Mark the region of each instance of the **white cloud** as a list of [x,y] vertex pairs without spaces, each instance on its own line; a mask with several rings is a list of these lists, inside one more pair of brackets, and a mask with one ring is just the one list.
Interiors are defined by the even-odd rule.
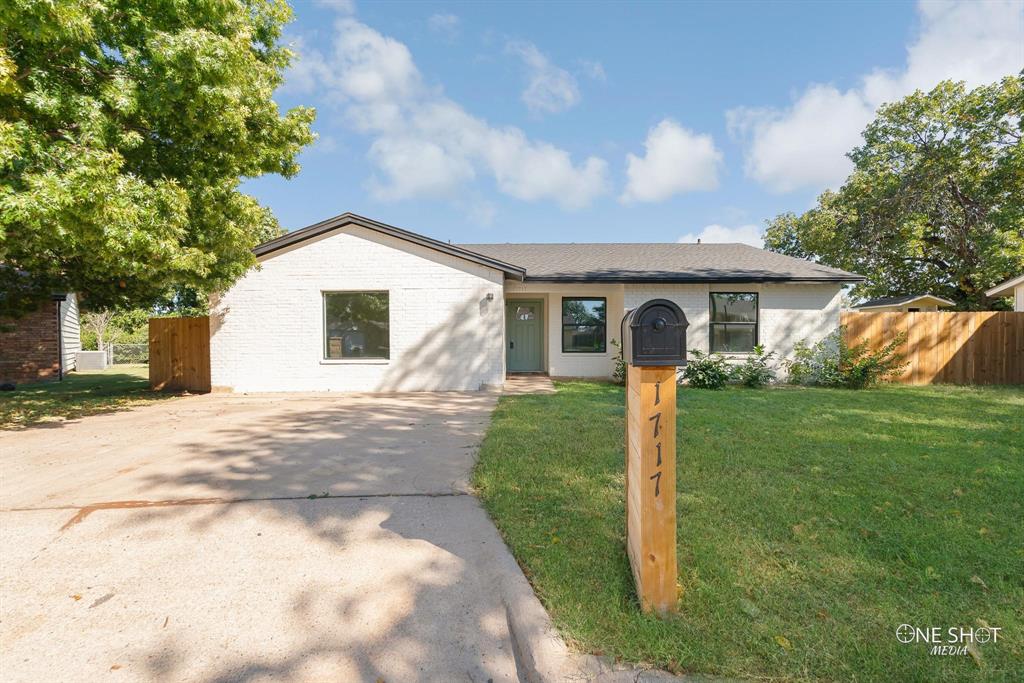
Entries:
[[684,128],[671,119],[664,119],[649,131],[644,144],[646,151],[642,158],[631,153],[627,155],[627,183],[620,200],[624,202],[651,202],[662,201],[677,193],[701,190],[712,190],[718,187],[717,173],[722,162],[722,154],[716,147],[711,135],[699,134]]
[[533,113],[557,113],[572,107],[580,101],[580,93],[576,79],[566,70],[554,64],[532,43],[513,41],[506,45],[507,52],[518,56],[527,68],[528,81],[526,89],[522,92],[521,99]]
[[428,18],[428,26],[431,31],[441,35],[449,40],[454,40],[458,35],[460,28],[460,20],[458,16],[450,13],[437,13]]
[[453,197],[459,188],[484,174],[492,176],[499,191],[526,201],[552,200],[567,208],[580,208],[607,191],[607,162],[594,156],[575,164],[568,152],[548,143],[532,140],[518,127],[497,127],[471,114],[436,88],[426,86],[407,46],[351,18],[336,22],[332,53],[324,55],[312,50],[302,50],[303,58],[287,79],[291,87],[315,87],[329,92],[342,106],[347,124],[373,138],[367,158],[376,170],[368,186],[374,196],[387,201],[417,197]]
[[1013,0],[984,2],[920,2],[918,9],[921,24],[918,36],[908,48],[906,64],[902,70],[877,69],[864,76],[857,87],[844,90],[825,84],[812,84],[786,109],[739,107],[726,113],[730,133],[746,142],[745,173],[777,193],[805,187],[836,187],[843,182],[853,166],[844,155],[861,142],[860,134],[881,104],[897,100],[917,89],[929,90],[943,79],[964,80],[970,87],[990,83],[1019,71],[1024,62],[1024,4]]
[[607,81],[607,75],[601,62],[580,59],[582,60],[578,60],[578,64],[583,74],[587,77],[593,80],[603,82]]
[[386,180],[371,179],[370,190],[376,198],[386,200],[399,200],[422,196],[439,197],[454,196],[456,191],[462,184],[476,176],[472,165],[465,157],[451,155],[440,145],[421,138],[396,136],[379,138],[372,144],[368,155],[370,160],[385,176]]
[[688,233],[680,237],[676,242],[685,243],[695,243],[698,239],[703,243],[732,243],[739,242],[763,249],[762,227],[752,224],[740,225],[733,228],[718,224],[706,225],[699,233]]

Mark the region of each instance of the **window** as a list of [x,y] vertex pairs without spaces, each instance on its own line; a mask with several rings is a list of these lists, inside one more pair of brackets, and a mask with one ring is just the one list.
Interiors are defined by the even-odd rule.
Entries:
[[516,319],[520,321],[533,321],[536,316],[534,306],[517,306],[516,313]]
[[604,353],[606,349],[606,298],[562,298],[562,351],[569,353]]
[[389,359],[389,292],[324,292],[324,336],[325,342],[324,359]]
[[751,352],[757,343],[758,333],[758,295],[754,293],[735,293],[713,292],[710,296],[710,352]]

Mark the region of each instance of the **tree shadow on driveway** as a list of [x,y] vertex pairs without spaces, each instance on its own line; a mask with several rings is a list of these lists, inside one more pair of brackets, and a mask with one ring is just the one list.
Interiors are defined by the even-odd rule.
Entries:
[[[12,535],[46,541],[41,550],[3,571],[5,603],[5,669],[21,680],[94,678],[114,668],[134,679],[216,681],[253,680],[518,680],[504,605],[496,584],[507,550],[474,498],[466,494],[468,474],[494,402],[492,396],[467,394],[422,395],[380,397],[206,397],[177,403],[149,425],[147,441],[108,445],[123,456],[92,464],[64,503],[214,499],[224,502],[117,510],[98,508],[61,533],[69,509],[4,513],[27,530]],[[113,478],[107,470],[134,463],[137,467]],[[52,657],[56,643],[63,656]]]

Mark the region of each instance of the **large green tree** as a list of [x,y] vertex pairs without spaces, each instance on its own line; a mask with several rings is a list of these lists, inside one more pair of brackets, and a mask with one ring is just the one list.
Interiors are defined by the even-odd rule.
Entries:
[[816,207],[801,215],[783,214],[770,221],[765,240],[768,249],[861,273],[869,279],[855,293],[867,297],[927,292],[952,299],[960,309],[988,308],[983,290],[1024,269],[1024,76],[1019,75],[968,92],[963,83],[943,82],[929,93],[918,91],[899,102],[884,105],[863,133],[864,144],[848,154],[855,168],[841,189],[821,194]]
[[150,306],[175,287],[205,292],[229,285],[253,264],[251,247],[281,231],[271,211],[238,189],[242,179],[275,172],[289,177],[297,173],[296,155],[312,138],[313,109],[298,107],[282,115],[272,97],[293,54],[279,43],[282,28],[292,15],[285,0],[4,0],[0,10],[0,314],[16,312],[54,289],[80,292],[89,308]]

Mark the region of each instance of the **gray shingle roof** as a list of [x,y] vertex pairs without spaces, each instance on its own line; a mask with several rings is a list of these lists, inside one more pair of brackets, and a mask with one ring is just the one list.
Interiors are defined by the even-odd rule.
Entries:
[[453,245],[351,213],[346,213],[286,234],[257,246],[252,250],[257,256],[266,257],[285,249],[298,246],[348,225],[355,225],[500,270],[509,278],[540,281],[667,282],[857,282],[865,279],[859,275],[737,243],[722,244],[637,243],[521,243]]
[[666,282],[737,282],[780,281],[858,282],[864,280],[862,276],[739,243],[713,244],[649,243],[504,243],[500,244],[460,244],[460,248],[525,268],[527,281],[594,281],[617,282],[649,281]]

